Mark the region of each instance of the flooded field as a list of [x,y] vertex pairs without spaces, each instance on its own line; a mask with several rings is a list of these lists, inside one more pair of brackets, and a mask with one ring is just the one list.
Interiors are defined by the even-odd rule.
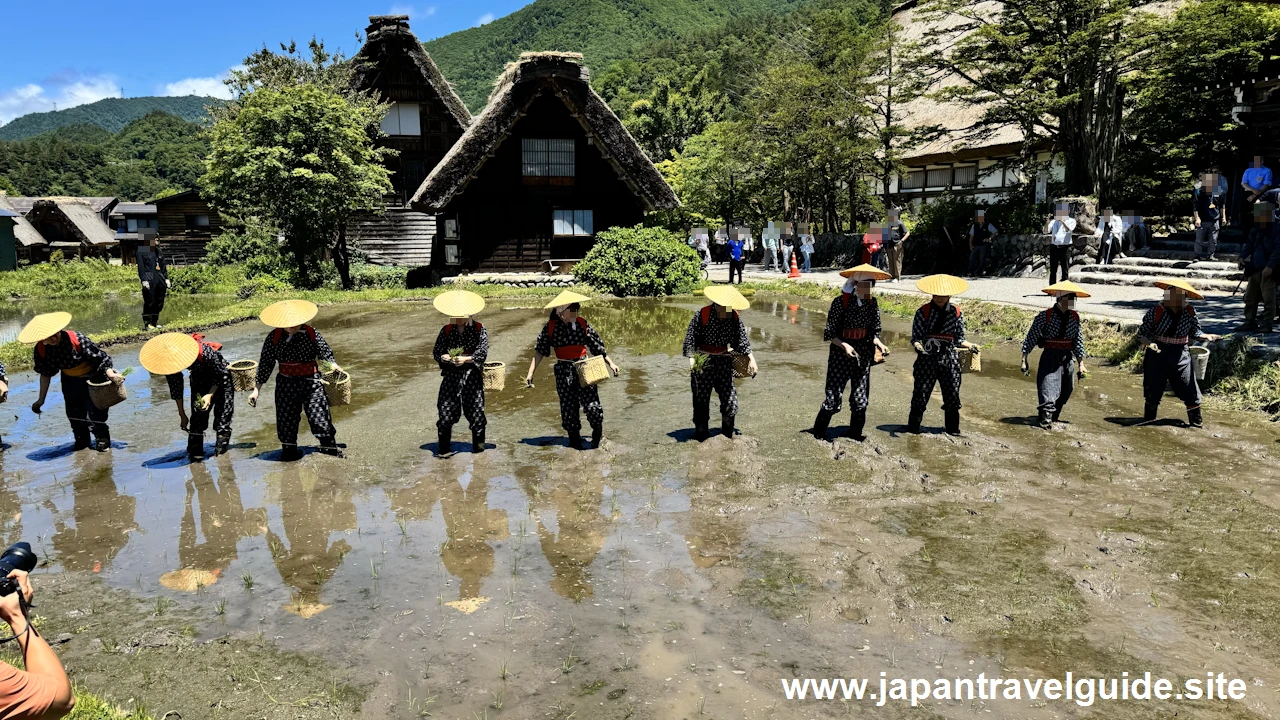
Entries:
[[[1266,718],[1280,715],[1280,583],[1277,579],[1276,431],[1263,417],[1208,412],[1204,431],[1185,430],[1181,405],[1168,398],[1154,427],[1126,427],[1141,411],[1140,377],[1102,369],[1083,382],[1054,432],[1030,428],[1036,395],[1012,345],[984,351],[984,373],[963,378],[962,438],[945,436],[936,395],[920,436],[903,435],[912,381],[906,322],[886,321],[890,360],[873,371],[867,442],[820,442],[807,433],[823,395],[825,302],[757,297],[745,314],[762,373],[740,384],[739,436],[693,443],[687,361],[676,356],[695,303],[620,301],[585,307],[623,373],[601,386],[607,440],[602,450],[574,452],[564,443],[550,368],[541,368],[533,390],[521,382],[546,311],[491,306],[480,318],[491,332],[491,359],[508,363],[507,388],[489,396],[489,451],[434,458],[437,370],[428,356],[441,318],[425,303],[325,308],[316,322],[356,381],[354,404],[334,411],[345,461],[313,453],[294,465],[278,463],[270,391],[256,410],[238,396],[231,454],[191,466],[164,381],[139,370],[129,381],[130,400],[112,410],[113,453],[72,452],[56,384],[42,417],[31,415],[35,376],[17,373],[0,427],[6,443],[0,504],[5,543],[26,538],[50,564],[36,573],[38,607],[75,679],[123,704],[188,718],[816,718],[858,716],[917,718]],[[1059,677],[1075,675],[1202,677],[1210,671],[1247,682],[1245,701],[1072,703],[1040,700],[943,702],[787,701],[780,679],[851,678]],[[256,358],[266,329],[252,322],[214,332],[229,359]],[[117,347],[116,367],[136,365],[137,347]],[[847,404],[831,435],[848,423]]]
[[[14,341],[22,328],[34,315],[61,310],[72,312],[77,319],[76,329],[88,333],[115,330],[141,329],[142,298],[139,292],[123,294],[109,294],[105,297],[92,299],[74,298],[11,300],[0,307],[0,344]],[[195,295],[169,294],[160,321],[166,324],[180,320],[192,313],[211,310],[236,303],[239,299],[232,295]]]

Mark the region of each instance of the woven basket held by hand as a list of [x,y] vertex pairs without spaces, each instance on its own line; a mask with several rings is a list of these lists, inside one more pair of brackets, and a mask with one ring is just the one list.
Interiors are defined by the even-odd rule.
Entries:
[[504,389],[505,385],[505,364],[501,362],[485,362],[483,370],[483,389],[486,391],[500,391]]
[[257,361],[247,360],[240,360],[230,364],[228,367],[232,377],[234,389],[238,391],[249,391],[255,388],[256,380],[256,373],[258,366]]
[[108,379],[100,383],[89,381],[87,385],[91,401],[98,410],[105,410],[127,399],[127,392],[124,385],[124,377],[116,379]]
[[733,373],[735,378],[748,378],[755,376],[749,372],[750,362],[750,356],[743,354],[733,354]]
[[346,371],[337,370],[322,376],[321,380],[327,398],[331,406],[342,406],[351,404],[352,390],[351,376]]
[[957,349],[960,368],[962,373],[981,373],[981,358],[980,353],[963,347]]
[[587,359],[575,362],[574,367],[578,376],[580,386],[587,387],[594,385],[609,377],[609,371],[603,356],[593,356]]

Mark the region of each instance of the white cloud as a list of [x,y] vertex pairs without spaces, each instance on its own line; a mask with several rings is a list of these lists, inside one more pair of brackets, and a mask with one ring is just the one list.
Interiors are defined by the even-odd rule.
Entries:
[[33,83],[0,92],[0,123],[7,123],[15,118],[29,113],[51,111],[91,103],[105,98],[122,96],[121,88],[111,76],[98,76],[81,78],[64,82],[56,80],[48,87]]
[[395,15],[408,15],[411,21],[421,20],[433,16],[437,9],[434,5],[421,8],[414,6],[398,4],[391,7],[388,14]]
[[495,15],[492,13],[486,13],[478,18],[475,26],[478,27],[487,24],[495,19]]
[[223,81],[228,77],[225,73],[218,77],[202,77],[188,78],[165,84],[159,94],[165,96],[182,96],[193,95],[215,97],[225,99],[231,99],[231,92]]

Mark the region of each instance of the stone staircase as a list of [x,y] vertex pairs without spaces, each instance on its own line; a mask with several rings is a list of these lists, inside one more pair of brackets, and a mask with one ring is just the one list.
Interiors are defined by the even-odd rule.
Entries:
[[[1194,261],[1194,232],[1177,232],[1164,236],[1156,236],[1152,238],[1150,251],[1145,257],[1162,259]],[[1244,238],[1240,230],[1228,227],[1220,232],[1216,255],[1219,260],[1230,262],[1235,261],[1241,249]]]
[[[1118,285],[1150,285],[1153,281],[1164,278],[1179,278],[1185,280],[1198,289],[1230,292],[1236,289],[1240,279],[1240,271],[1235,262],[1194,262],[1188,259],[1184,260],[1156,257],[1152,256],[1119,258],[1109,265],[1088,264],[1072,268],[1070,276],[1072,281]],[[1224,257],[1220,250],[1218,257]]]

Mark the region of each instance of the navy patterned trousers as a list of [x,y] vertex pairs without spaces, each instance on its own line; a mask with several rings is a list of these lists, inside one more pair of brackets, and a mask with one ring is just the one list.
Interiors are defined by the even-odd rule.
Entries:
[[312,434],[317,438],[332,438],[337,434],[331,418],[329,403],[319,377],[299,377],[277,376],[275,394],[278,440],[285,445],[296,445],[301,416],[305,412]]

